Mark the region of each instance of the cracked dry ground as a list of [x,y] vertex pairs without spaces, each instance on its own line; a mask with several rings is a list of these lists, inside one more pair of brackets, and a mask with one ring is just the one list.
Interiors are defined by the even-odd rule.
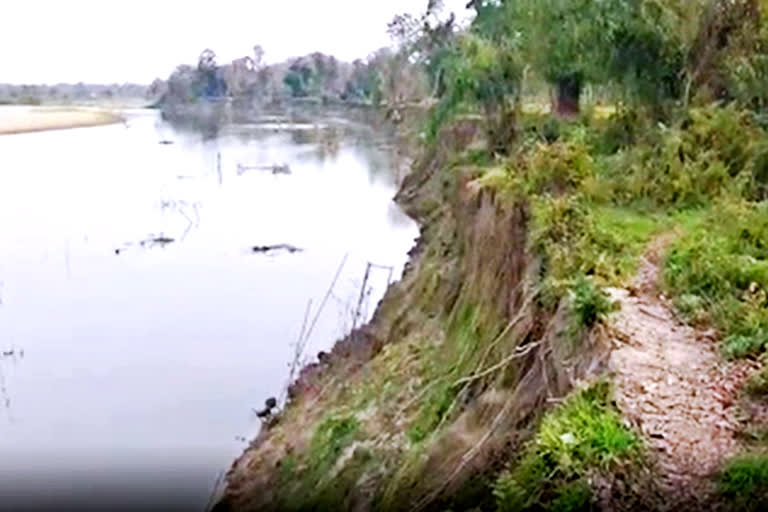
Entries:
[[611,298],[619,303],[621,309],[611,317],[610,327],[614,348],[610,361],[610,368],[614,378],[616,403],[626,419],[642,434],[653,458],[655,487],[661,495],[665,509],[686,510],[705,506],[714,493],[714,477],[726,459],[739,450],[737,407],[739,393],[750,371],[750,362],[727,363],[722,359],[712,332],[703,332],[684,325],[676,316],[673,309],[658,292],[659,255],[667,240],[659,239],[642,259],[637,277],[629,289],[608,289]]

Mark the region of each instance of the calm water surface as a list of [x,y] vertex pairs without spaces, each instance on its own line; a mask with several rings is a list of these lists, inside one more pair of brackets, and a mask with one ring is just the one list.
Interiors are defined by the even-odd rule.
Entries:
[[[0,443],[0,509],[34,508],[50,504],[84,506],[118,498],[122,504],[181,504],[192,510],[203,509],[219,473],[227,468],[260,426],[252,410],[282,391],[308,300],[317,309],[341,261],[349,254],[343,271],[309,341],[308,355],[327,348],[350,326],[367,262],[394,266],[397,279],[418,230],[393,202],[396,166],[390,152],[377,148],[377,135],[363,126],[321,145],[312,126],[243,126],[228,128],[212,139],[176,131],[149,112],[133,112],[125,125],[0,137]],[[376,269],[371,275],[366,314],[370,315],[386,286],[389,272]],[[285,243],[305,249],[299,253],[253,254],[251,246]],[[238,165],[253,166],[288,163],[291,175],[276,175],[264,170],[238,171]],[[142,241],[160,237],[176,240],[168,245]]]

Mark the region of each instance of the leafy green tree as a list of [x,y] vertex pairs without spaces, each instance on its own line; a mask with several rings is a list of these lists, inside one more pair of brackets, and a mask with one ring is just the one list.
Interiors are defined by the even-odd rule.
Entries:
[[554,87],[556,95],[555,108],[560,115],[578,114],[581,94],[586,83],[613,83],[621,85],[624,92],[657,104],[680,95],[685,59],[685,38],[679,35],[679,24],[696,9],[680,9],[658,0],[510,0],[499,2],[476,0],[470,4],[478,14],[471,30],[499,44],[511,41],[535,71]]
[[434,96],[441,96],[445,89],[443,64],[450,54],[456,39],[456,18],[454,13],[444,15],[444,6],[442,0],[428,0],[426,10],[419,18],[410,14],[396,15],[388,25],[388,32],[399,48],[399,53],[403,54],[407,60],[423,68],[429,78]]
[[289,70],[285,75],[283,81],[285,85],[290,89],[291,96],[296,98],[306,96],[307,94],[305,90],[304,82],[302,76],[299,72],[293,70]]
[[465,104],[477,105],[483,110],[486,121],[490,150],[496,152],[504,152],[514,137],[516,108],[519,98],[523,67],[519,51],[513,46],[502,46],[473,34],[465,34],[459,41],[458,45],[444,65],[446,76],[446,91],[432,118],[429,135],[433,137],[437,135],[440,127]]

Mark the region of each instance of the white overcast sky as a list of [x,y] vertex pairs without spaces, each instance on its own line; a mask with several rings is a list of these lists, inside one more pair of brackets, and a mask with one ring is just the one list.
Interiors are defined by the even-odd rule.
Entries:
[[[179,63],[195,63],[200,52],[208,46],[218,54],[220,64],[251,53],[254,45],[259,43],[265,49],[267,61],[273,62],[317,50],[334,55],[343,60],[363,58],[376,49],[390,43],[385,27],[395,14],[405,12],[420,13],[425,9],[427,0],[153,0],[1,0],[0,33],[0,83],[38,83],[79,82],[96,83],[131,82],[148,83],[157,77],[166,78]],[[445,0],[446,11],[454,10],[462,19],[467,0]]]

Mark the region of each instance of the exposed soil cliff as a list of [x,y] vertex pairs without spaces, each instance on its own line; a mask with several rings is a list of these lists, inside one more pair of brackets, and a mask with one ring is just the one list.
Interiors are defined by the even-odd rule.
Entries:
[[475,126],[468,121],[442,133],[440,146],[424,157],[406,181],[397,199],[421,223],[422,234],[401,282],[393,286],[382,301],[371,324],[339,342],[324,363],[307,367],[291,391],[291,400],[277,423],[264,431],[236,463],[227,476],[227,490],[216,510],[427,510],[467,506],[491,496],[484,476],[502,467],[505,456],[530,435],[535,422],[548,407],[569,392],[578,380],[600,371],[607,353],[596,335],[575,336],[569,327],[567,303],[553,310],[542,308],[537,300],[540,261],[529,250],[529,206],[523,201],[512,203],[498,200],[492,192],[474,190],[470,182],[477,177],[472,168],[450,160],[474,140]]

